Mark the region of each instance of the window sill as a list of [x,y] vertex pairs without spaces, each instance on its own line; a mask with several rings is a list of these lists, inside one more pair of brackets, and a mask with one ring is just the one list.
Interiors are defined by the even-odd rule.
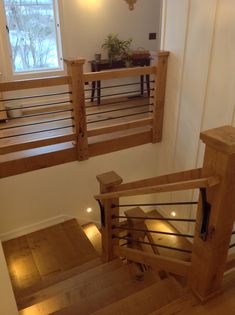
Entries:
[[17,73],[11,74],[11,76],[5,76],[5,79],[14,81],[28,79],[35,79],[47,77],[63,76],[65,75],[65,71],[64,69],[60,69],[56,70],[55,69],[51,70],[47,70],[31,72],[25,73],[27,72]]

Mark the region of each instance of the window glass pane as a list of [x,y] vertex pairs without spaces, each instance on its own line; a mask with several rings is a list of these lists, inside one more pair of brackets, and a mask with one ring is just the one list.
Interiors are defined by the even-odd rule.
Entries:
[[9,36],[12,53],[12,61],[15,72],[29,71],[47,69],[59,68],[60,64],[57,41],[57,33],[56,20],[54,8],[54,0],[5,0],[5,7],[9,32]]

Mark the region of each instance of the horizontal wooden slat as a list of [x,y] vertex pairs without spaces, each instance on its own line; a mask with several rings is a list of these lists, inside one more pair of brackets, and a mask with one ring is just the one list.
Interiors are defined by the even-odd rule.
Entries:
[[0,178],[3,178],[24,173],[35,170],[45,168],[70,162],[77,160],[76,148],[70,144],[63,143],[57,145],[39,148],[21,152],[13,153],[13,157],[5,161],[0,162]]
[[173,183],[181,181],[185,181],[190,180],[202,178],[202,170],[203,169],[199,168],[198,169],[194,169],[180,172],[173,173],[159,176],[145,179],[127,183],[123,184],[117,186],[112,188],[112,191],[119,191],[150,186],[160,185],[165,184]]
[[88,135],[89,137],[107,134],[110,133],[127,130],[140,127],[151,125],[151,124],[153,121],[153,119],[151,118],[143,118],[145,119],[140,119],[135,121],[118,124],[111,126],[104,127],[88,130]]
[[170,272],[174,274],[186,277],[188,277],[190,271],[191,263],[163,256],[157,255],[152,254],[138,250],[127,248],[115,246],[114,251],[115,255],[116,255],[120,257],[124,257],[128,260],[136,262],[150,266],[153,268],[161,269],[165,271]]
[[58,77],[54,77],[37,79],[20,80],[11,82],[4,82],[0,83],[0,92],[5,92],[9,91],[22,90],[28,89],[41,88],[53,86],[64,85],[68,84],[69,80],[69,76],[62,76]]
[[229,271],[231,269],[235,268],[235,254],[231,254],[230,256],[229,254],[227,261],[225,269],[225,271]]
[[49,138],[24,142],[19,143],[11,145],[1,147],[0,150],[0,154],[6,154],[15,152],[25,150],[51,145],[62,143],[76,140],[76,135],[74,134],[69,134],[71,135],[67,135],[52,137],[52,136]]
[[147,131],[145,132],[131,135],[127,136],[120,137],[116,139],[106,140],[106,141],[89,144],[89,156],[95,156],[112,152],[136,146],[145,144],[151,142],[151,131]]
[[151,66],[147,67],[137,67],[124,69],[120,69],[105,71],[96,72],[84,73],[84,74],[83,78],[84,82],[95,81],[104,80],[119,79],[117,78],[133,77],[143,75],[152,74],[156,74],[157,68],[154,66]]
[[220,182],[218,177],[207,177],[209,178],[204,178],[186,181],[182,181],[174,183],[160,185],[147,187],[138,188],[109,193],[96,195],[95,198],[98,200],[111,199],[121,197],[123,197],[141,195],[156,193],[167,192],[185,190],[200,188],[208,188],[216,185]]

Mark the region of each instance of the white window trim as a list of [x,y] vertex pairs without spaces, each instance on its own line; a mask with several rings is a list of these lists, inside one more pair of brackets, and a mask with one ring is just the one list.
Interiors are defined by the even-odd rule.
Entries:
[[[11,48],[8,34],[6,28],[7,23],[5,11],[5,7],[3,1],[4,0],[0,0],[0,56],[1,54],[0,63],[0,69],[3,75],[3,81],[12,81],[24,79],[30,79],[37,78],[58,76],[62,76],[66,74],[63,62],[63,60],[59,61],[60,68],[56,69],[41,69],[33,71],[21,72],[14,72],[11,57]],[[63,58],[64,52],[63,54],[62,35],[62,22],[61,24],[62,19],[60,14],[61,12],[60,7],[59,0],[54,0],[54,8],[56,23],[56,28],[59,27],[59,31],[56,32],[58,49],[59,54],[59,58]]]

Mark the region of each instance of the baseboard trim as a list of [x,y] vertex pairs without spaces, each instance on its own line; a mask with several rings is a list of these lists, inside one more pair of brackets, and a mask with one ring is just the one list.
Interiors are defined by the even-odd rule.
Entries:
[[[40,222],[22,227],[8,232],[6,233],[0,234],[0,241],[2,242],[10,240],[37,231],[66,221],[74,218],[73,216],[65,215],[60,215],[55,217],[40,221]],[[81,226],[92,222],[98,226],[101,224],[97,221],[93,221],[86,218],[75,218]]]

